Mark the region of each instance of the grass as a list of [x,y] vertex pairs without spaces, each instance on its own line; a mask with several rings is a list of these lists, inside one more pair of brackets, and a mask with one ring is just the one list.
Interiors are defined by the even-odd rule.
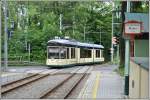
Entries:
[[9,64],[7,65],[11,67],[12,66],[18,67],[17,66],[19,67],[24,66],[44,66],[44,64]]
[[[8,66],[11,66],[9,67],[14,66],[19,66],[17,67],[22,66],[40,66],[45,65],[45,63],[41,61],[35,62],[21,61],[15,61],[13,62],[8,62]],[[5,66],[3,64],[2,62],[2,66]]]

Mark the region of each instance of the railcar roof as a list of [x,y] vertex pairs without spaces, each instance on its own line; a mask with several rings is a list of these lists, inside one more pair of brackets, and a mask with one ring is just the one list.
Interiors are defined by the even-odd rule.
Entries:
[[87,43],[83,43],[75,40],[61,39],[53,39],[48,41],[48,46],[50,44],[54,44],[67,45],[72,46],[83,47],[92,48],[103,49],[104,47],[104,46],[96,44]]

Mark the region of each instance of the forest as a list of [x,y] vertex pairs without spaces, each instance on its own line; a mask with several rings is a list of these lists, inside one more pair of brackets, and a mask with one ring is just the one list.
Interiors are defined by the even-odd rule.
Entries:
[[[7,1],[7,24],[8,30],[7,28],[8,42],[8,58],[9,60],[38,62],[39,63],[44,63],[47,56],[46,49],[48,40],[52,39],[56,36],[62,37],[68,36],[72,39],[83,42],[91,43],[100,44],[104,46],[104,56],[106,62],[110,60],[110,55],[112,27],[112,14],[113,16],[114,23],[120,23],[124,20],[122,16],[126,8],[125,5],[127,4],[124,2],[120,2],[116,1],[114,8],[112,2],[96,1],[40,1]],[[132,12],[148,12],[148,2],[135,2],[132,6]],[[123,25],[119,24],[114,26],[113,35],[119,37],[120,44],[120,49],[123,48],[124,42],[121,36],[122,32],[122,26]],[[1,36],[2,42],[2,59],[4,50],[3,46],[4,42],[4,13],[3,2],[1,7],[2,13],[2,38]],[[121,17],[119,17],[115,14],[115,10],[121,12]],[[124,56],[120,53],[122,60]],[[119,51],[124,53],[123,49]],[[114,46],[115,50],[116,48],[115,44]],[[30,56],[29,53],[29,48],[30,50]]]
[[[11,1],[7,2],[7,19],[8,25],[7,23],[8,29],[8,53],[10,61],[15,59],[18,60],[28,61],[28,50],[29,44],[31,50],[30,61],[32,61],[44,63],[46,58],[46,51],[47,41],[54,38],[56,36],[62,37],[68,36],[72,39],[73,39],[84,42],[100,44],[104,45],[105,49],[104,48],[106,60],[107,58],[108,60],[109,50],[109,49],[111,45],[111,25],[112,15],[111,11],[112,7],[111,3],[107,2],[81,2],[73,1],[75,2],[49,1],[20,1],[14,2],[15,1]],[[2,15],[2,23],[4,19]],[[61,29],[60,26],[60,22],[61,24]],[[2,32],[3,34],[3,29]],[[85,33],[85,38],[84,36]],[[3,53],[3,48],[2,51]]]

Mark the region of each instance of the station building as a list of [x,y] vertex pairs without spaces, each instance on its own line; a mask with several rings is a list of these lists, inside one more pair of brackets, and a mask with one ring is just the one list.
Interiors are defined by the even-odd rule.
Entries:
[[139,98],[144,99],[148,98],[149,92],[149,15],[144,13],[126,13],[125,15],[125,19],[126,21],[131,20],[135,20],[141,22],[143,27],[142,34],[140,36],[136,36],[134,42],[134,56],[130,58],[129,78],[129,98]]

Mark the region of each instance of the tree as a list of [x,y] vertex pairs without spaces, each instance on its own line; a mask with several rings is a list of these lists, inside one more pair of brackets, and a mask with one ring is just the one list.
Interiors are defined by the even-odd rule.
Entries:
[[[86,38],[87,42],[99,43],[99,33],[97,33],[101,30],[106,33],[101,34],[102,36],[102,43],[105,47],[104,52],[105,57],[108,62],[109,50],[111,42],[111,11],[112,7],[111,3],[99,1],[80,2],[74,1],[73,2],[67,1],[39,1],[35,2],[29,1],[8,1],[9,9],[8,25],[11,26],[11,21],[13,20],[15,24],[15,27],[14,27],[12,36],[9,41],[9,56],[13,56],[18,55],[23,56],[25,60],[26,60],[28,54],[27,50],[29,42],[31,45],[31,59],[32,61],[37,60],[41,60],[45,63],[46,55],[46,49],[47,41],[55,37],[55,36],[59,36],[63,37],[67,35],[68,36],[77,40],[83,42],[84,31],[84,27],[86,27],[86,33],[87,31]],[[63,15],[62,20],[63,30],[61,35],[59,32],[59,15],[61,14]],[[91,32],[98,32],[96,33],[89,33]]]

